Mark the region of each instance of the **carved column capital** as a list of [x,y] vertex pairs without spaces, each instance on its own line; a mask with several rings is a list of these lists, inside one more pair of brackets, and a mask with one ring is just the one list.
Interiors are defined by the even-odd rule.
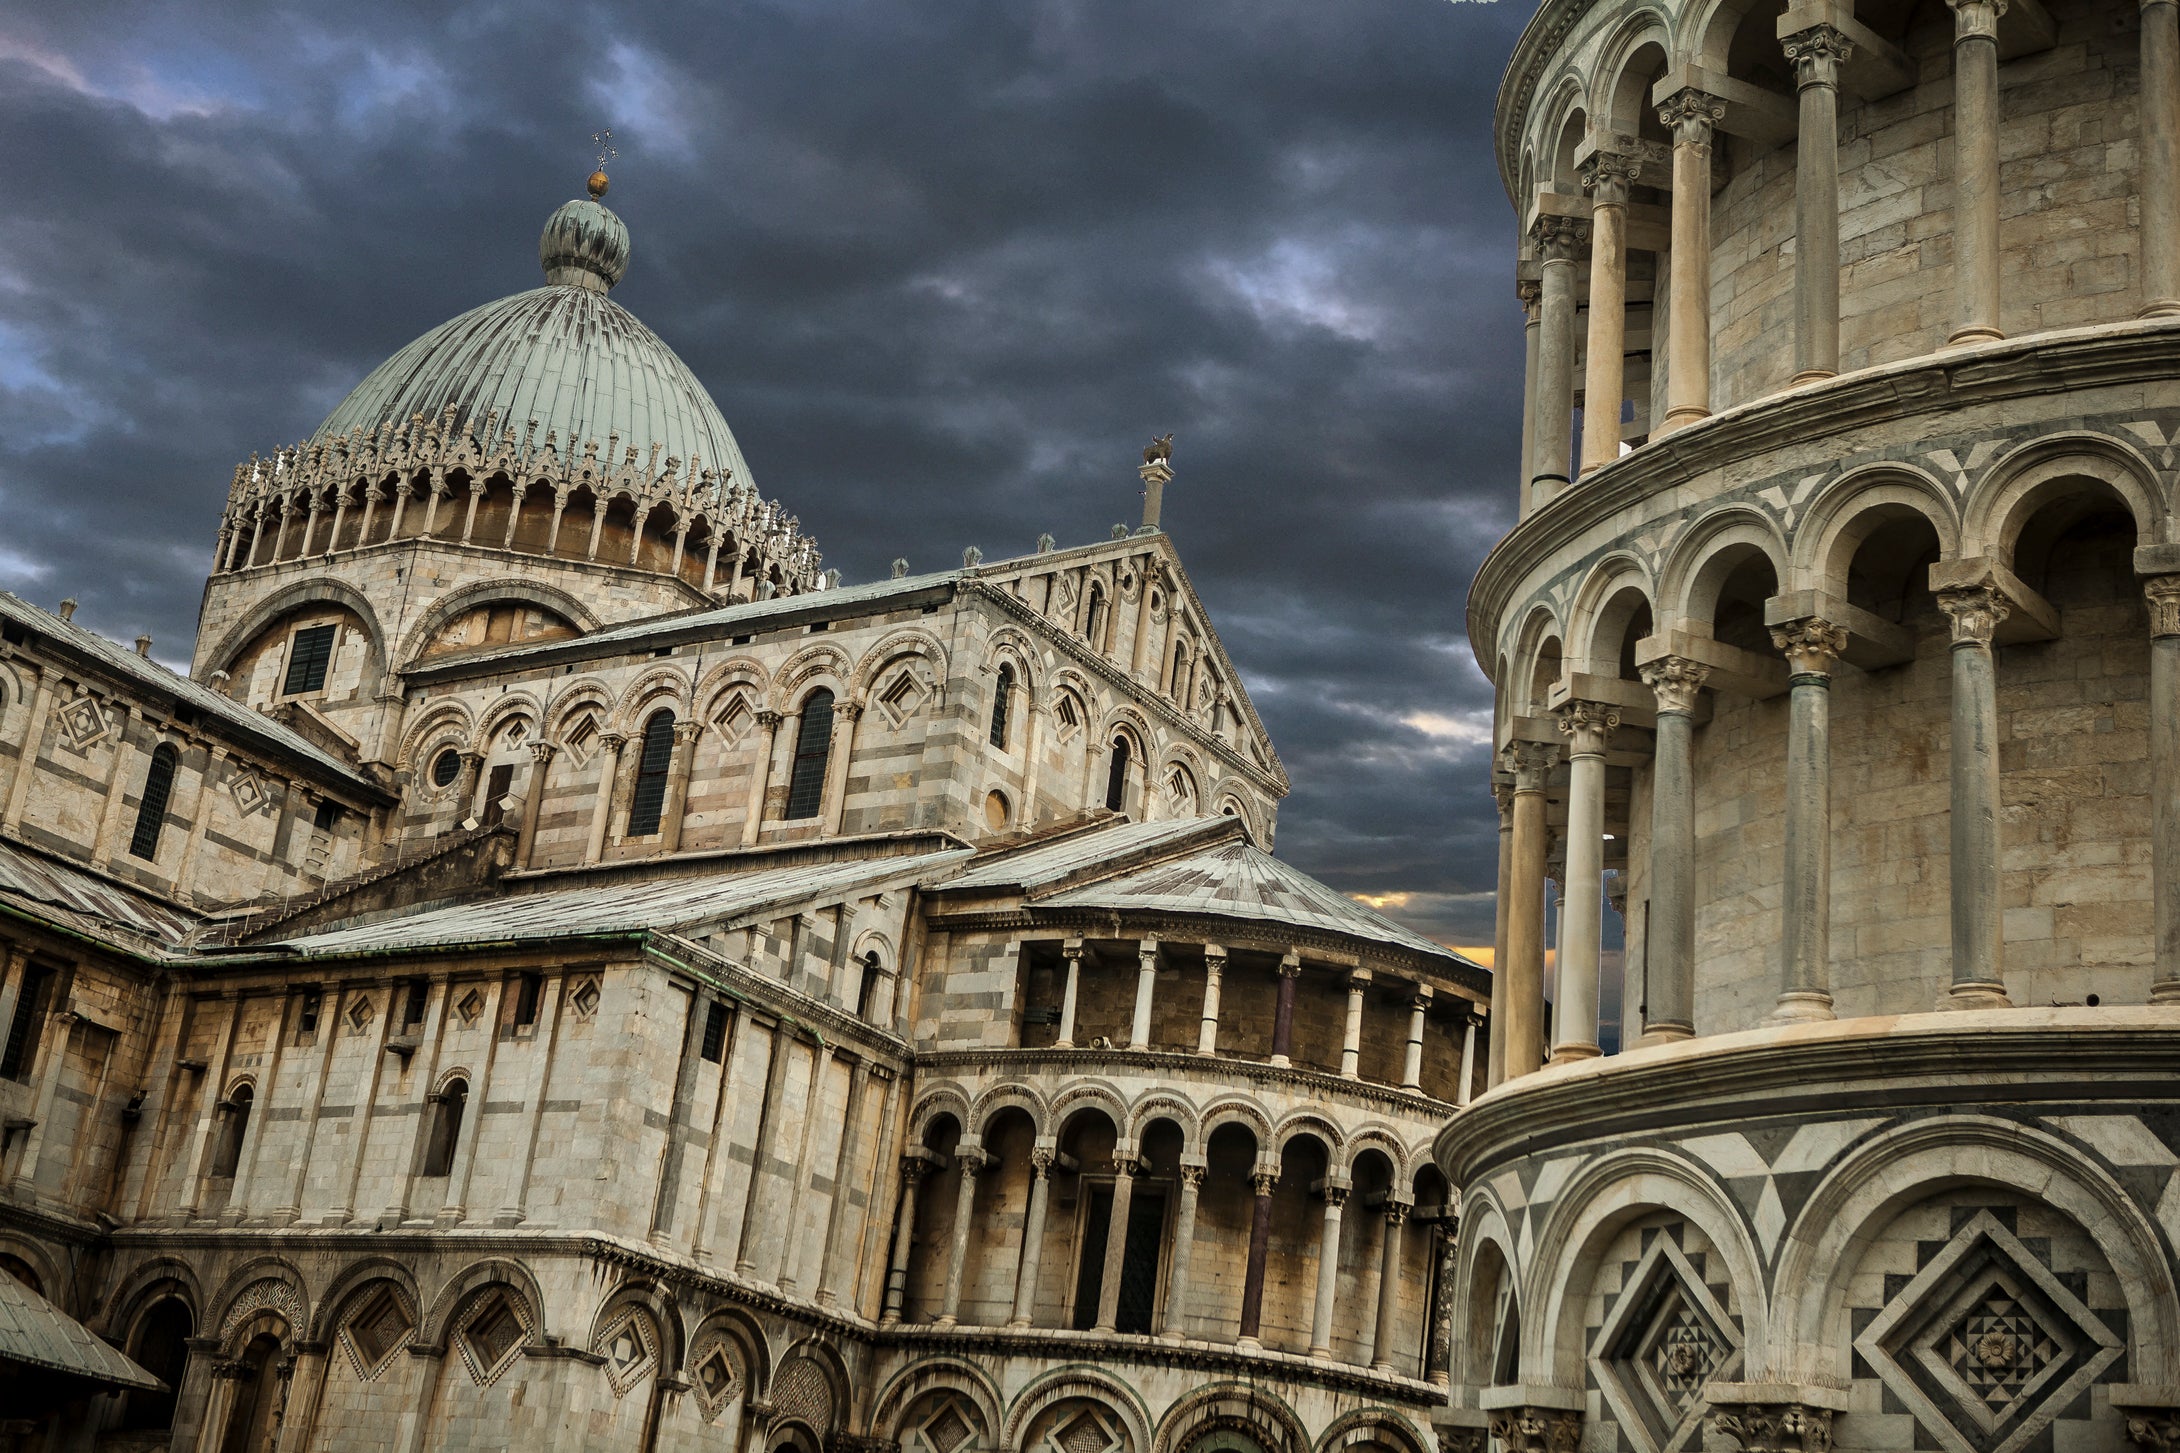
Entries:
[[903,1182],[912,1187],[930,1168],[929,1162],[920,1155],[909,1155],[901,1157],[900,1168]]
[[1525,1405],[1493,1412],[1489,1432],[1506,1453],[1575,1453],[1580,1444],[1580,1415],[1572,1411]]
[[1531,235],[1539,261],[1545,263],[1563,262],[1572,263],[1587,246],[1590,230],[1588,223],[1582,219],[1559,216],[1543,216],[1531,226]]
[[1685,658],[1667,655],[1640,668],[1641,679],[1654,693],[1658,713],[1691,714],[1710,673],[1710,667]]
[[756,714],[756,719],[759,725],[769,731],[775,730],[783,720],[783,714],[776,710],[766,708],[759,710]]
[[2180,636],[2180,576],[2169,575],[2148,577],[2142,583],[2151,618],[2151,634],[2153,638]]
[[1541,282],[1531,279],[1518,279],[1516,285],[1516,295],[1523,308],[1526,322],[1538,322],[1541,302]]
[[1350,1186],[1335,1184],[1327,1184],[1323,1190],[1323,1198],[1328,1206],[1334,1208],[1343,1208],[1353,1190]]
[[2008,10],[2007,0],[1946,0],[1956,15],[1955,41],[1977,38],[1996,40],[1996,23]]
[[1602,755],[1612,732],[1618,728],[1621,718],[1618,708],[1608,704],[1583,700],[1572,700],[1560,707],[1556,713],[1560,733],[1568,739],[1570,756],[1577,757]]
[[1511,774],[1501,771],[1494,771],[1490,788],[1499,816],[1499,825],[1502,832],[1510,828],[1515,785]]
[[1556,744],[1525,741],[1511,743],[1500,752],[1500,767],[1512,776],[1514,793],[1542,791],[1546,777],[1558,760],[1560,749]]
[[1797,1402],[1737,1403],[1714,1407],[1709,1418],[1715,1430],[1738,1440],[1744,1453],[1827,1453],[1831,1446],[1833,1411]]
[[1056,1161],[1057,1151],[1047,1148],[1037,1148],[1030,1153],[1030,1161],[1034,1178],[1048,1176]]
[[1657,113],[1661,122],[1672,135],[1676,144],[1707,145],[1712,141],[1716,123],[1724,117],[1725,105],[1719,98],[1691,87],[1675,92],[1659,104]]
[[558,744],[545,740],[535,740],[528,744],[528,749],[534,763],[540,766],[548,764],[559,749]]
[[2118,1408],[2124,1415],[2126,1437],[2135,1447],[2155,1453],[2180,1453],[2180,1408],[2156,1408],[2125,1406]]
[[1640,177],[1641,158],[1633,155],[1599,150],[1582,162],[1578,170],[1579,183],[1597,206],[1626,205],[1629,187]]
[[1794,67],[1798,88],[1805,89],[1814,86],[1837,88],[1841,68],[1852,53],[1852,42],[1845,33],[1829,25],[1818,25],[1781,39],[1784,53]]
[[1488,1453],[1489,1429],[1482,1427],[1451,1427],[1438,1430],[1439,1453]]
[[1275,1170],[1258,1169],[1252,1171],[1249,1176],[1255,1195],[1260,1196],[1269,1196],[1279,1180],[1279,1173]]
[[1787,658],[1793,676],[1829,677],[1846,647],[1847,635],[1843,629],[1821,618],[1809,617],[1770,628],[1775,647]]
[[693,743],[697,740],[704,728],[704,723],[700,720],[692,718],[677,722],[673,728],[673,734],[677,745],[685,746]]
[[1951,622],[1952,644],[1990,646],[1997,627],[2011,612],[2010,606],[2001,592],[1993,584],[1977,584],[1945,589],[1936,592],[1937,604]]
[[1182,1164],[1178,1169],[1178,1177],[1182,1183],[1200,1192],[1207,1176],[1207,1166]]
[[611,730],[600,733],[599,739],[603,747],[610,752],[617,754],[626,743],[628,739],[627,734]]

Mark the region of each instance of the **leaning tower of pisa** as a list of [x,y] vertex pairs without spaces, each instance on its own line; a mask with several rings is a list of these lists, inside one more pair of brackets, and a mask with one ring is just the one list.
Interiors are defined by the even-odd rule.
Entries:
[[[1518,521],[1483,564],[1468,604],[1471,641],[1495,687],[1501,841],[1494,1088],[1452,1119],[1435,1150],[1464,1199],[1449,1448],[2052,1450],[2180,1447],[2180,1080],[2180,528],[2173,496],[2180,413],[2180,32],[2173,0],[1789,0],[1545,0],[1517,46],[1497,103],[1498,162],[1518,213],[1528,358]],[[1625,921],[1624,966],[1602,950],[1608,896]],[[1599,1023],[1618,971],[1620,1024]]]

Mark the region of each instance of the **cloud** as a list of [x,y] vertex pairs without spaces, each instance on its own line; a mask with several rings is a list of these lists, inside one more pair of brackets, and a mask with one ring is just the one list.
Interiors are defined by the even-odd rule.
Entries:
[[1139,510],[1136,452],[1152,434],[1177,434],[1164,519],[1295,781],[1277,831],[1281,856],[1447,942],[1490,942],[1497,836],[1484,770],[1491,696],[1462,639],[1462,596],[1485,550],[1512,520],[1521,361],[1511,222],[1489,146],[1492,98],[1520,9],[1414,0],[1199,0],[954,0],[622,8],[570,4],[300,8],[88,2],[13,15],[0,33],[0,118],[14,158],[0,241],[0,574],[47,598],[80,595],[82,620],[123,640],[149,629],[166,655],[189,639],[221,501],[236,463],[303,437],[363,374],[415,335],[477,302],[536,285],[536,229],[591,169],[591,133],[616,129],[612,200],[633,233],[632,270],[615,294],[673,345],[718,398],[765,492],[785,500],[851,581],[881,577],[895,555],[931,569],[977,543],[988,557],[1101,537]]

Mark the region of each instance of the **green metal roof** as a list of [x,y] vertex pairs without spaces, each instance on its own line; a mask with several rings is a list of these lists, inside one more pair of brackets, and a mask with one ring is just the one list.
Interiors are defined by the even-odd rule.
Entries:
[[[594,203],[583,201],[554,213],[540,251],[555,278],[581,277],[503,298],[444,322],[401,349],[363,380],[320,425],[311,443],[377,430],[384,422],[404,427],[414,414],[435,420],[451,405],[458,424],[481,424],[491,412],[521,440],[534,419],[538,446],[552,431],[563,459],[595,440],[604,464],[609,436],[618,435],[617,451],[633,446],[641,459],[657,444],[660,456],[733,471],[733,478],[754,488],[753,477],[725,420],[701,383],[660,337],[604,293],[604,285],[619,274],[615,258],[573,260],[579,250],[612,252],[595,212],[619,228],[619,220]],[[627,243],[625,231],[618,233],[618,264],[625,265]]]

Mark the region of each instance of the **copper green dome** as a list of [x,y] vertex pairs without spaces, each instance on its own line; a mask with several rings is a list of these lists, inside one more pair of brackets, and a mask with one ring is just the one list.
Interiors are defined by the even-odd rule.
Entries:
[[415,414],[436,420],[452,405],[458,424],[481,423],[492,412],[521,439],[535,420],[534,442],[541,446],[550,430],[564,457],[595,440],[603,460],[609,435],[647,460],[655,443],[661,465],[669,457],[725,471],[743,485],[754,485],[746,463],[717,405],[687,367],[657,335],[606,294],[628,265],[629,237],[618,216],[591,199],[563,204],[548,221],[539,246],[549,285],[474,308],[420,336],[374,370],[324,419],[311,442],[376,432],[383,423],[405,426]]

